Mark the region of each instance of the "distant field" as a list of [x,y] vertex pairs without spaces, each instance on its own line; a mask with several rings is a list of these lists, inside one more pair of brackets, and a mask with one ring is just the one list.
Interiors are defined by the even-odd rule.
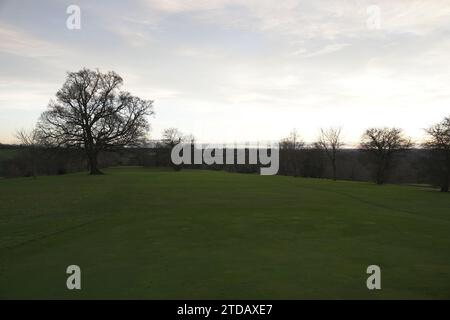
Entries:
[[[313,298],[450,298],[450,195],[419,187],[401,186],[378,186],[367,183],[345,182],[287,177],[249,175],[207,171],[159,171],[137,168],[118,168],[108,170],[105,176],[89,176],[85,174],[0,180],[0,298],[143,298],[202,299],[215,298],[290,299]],[[366,267],[372,264],[380,265],[382,272],[382,291],[369,291],[366,287]],[[73,263],[82,268],[82,291],[66,290],[66,267]]]

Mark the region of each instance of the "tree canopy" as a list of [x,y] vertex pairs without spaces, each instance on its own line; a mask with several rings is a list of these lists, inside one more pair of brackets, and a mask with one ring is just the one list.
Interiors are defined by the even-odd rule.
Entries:
[[66,80],[62,87],[56,94],[56,99],[49,103],[47,111],[43,112],[38,122],[37,129],[41,138],[48,145],[72,147],[73,146],[83,148],[86,152],[91,174],[100,174],[97,158],[100,151],[118,147],[137,145],[145,141],[149,128],[148,116],[153,114],[153,101],[140,98],[132,95],[128,92],[120,90],[124,80],[116,73],[112,71],[104,73],[87,69],[83,69],[77,72],[68,72]]

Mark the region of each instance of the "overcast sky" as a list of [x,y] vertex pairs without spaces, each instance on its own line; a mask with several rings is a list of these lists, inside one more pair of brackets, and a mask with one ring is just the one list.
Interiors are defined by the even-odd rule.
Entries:
[[[230,0],[46,1],[0,0],[0,142],[13,142],[16,129],[31,128],[47,104],[64,82],[66,71],[76,71],[84,67],[117,71],[124,79],[124,89],[140,97],[155,100],[155,115],[152,119],[151,138],[158,138],[163,128],[176,127],[204,141],[219,142],[277,140],[296,128],[306,142],[314,140],[320,127],[343,126],[346,140],[356,142],[365,128],[372,126],[399,126],[416,139],[422,137],[424,128],[450,114],[450,0],[417,1],[413,0],[346,1],[290,0]],[[81,9],[81,30],[71,30],[66,27],[67,7],[76,3]]]

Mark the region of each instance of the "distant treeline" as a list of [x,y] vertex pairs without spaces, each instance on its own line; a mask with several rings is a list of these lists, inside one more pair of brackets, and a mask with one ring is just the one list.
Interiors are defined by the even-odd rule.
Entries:
[[[71,148],[35,148],[13,145],[0,145],[0,177],[20,177],[63,174],[88,170],[89,169],[83,149]],[[115,166],[173,167],[177,170],[184,169],[208,169],[244,173],[259,173],[259,164],[242,164],[186,165],[176,166],[172,164],[170,154],[172,148],[164,146],[153,146],[155,147],[127,148],[122,148],[110,151],[104,151],[99,154],[99,166],[102,168]],[[287,148],[280,148],[279,175],[299,177],[324,178],[333,179],[333,171],[326,154],[321,148],[313,147],[295,149]],[[424,149],[412,149],[407,152],[396,156],[385,175],[387,183],[405,183],[439,185],[439,179],[433,172],[430,150]],[[336,155],[336,178],[341,180],[364,181],[376,181],[375,163],[369,159],[370,154],[361,149],[341,149]]]
[[[185,135],[176,128],[168,128],[163,131],[161,141],[149,145],[150,116],[154,114],[153,101],[137,97],[122,89],[123,79],[115,71],[103,72],[84,68],[76,72],[68,72],[64,83],[41,116],[32,131],[20,130],[15,134],[22,147],[3,147],[0,151],[0,177],[35,176],[46,174],[62,174],[75,171],[88,170],[91,175],[103,174],[101,167],[121,165],[169,166],[178,171],[184,167],[205,169],[206,165],[174,165],[170,156],[172,148],[182,143],[194,145],[196,140],[193,135]],[[363,132],[357,149],[345,149],[341,127],[322,128],[314,144],[305,144],[295,129],[279,143],[279,175],[369,181],[379,184],[389,183],[425,183],[439,186],[442,192],[449,192],[450,184],[450,115],[425,130],[426,139],[419,144],[412,141],[399,127],[369,127]],[[211,169],[253,173],[259,171],[258,165],[233,164],[206,166]]]

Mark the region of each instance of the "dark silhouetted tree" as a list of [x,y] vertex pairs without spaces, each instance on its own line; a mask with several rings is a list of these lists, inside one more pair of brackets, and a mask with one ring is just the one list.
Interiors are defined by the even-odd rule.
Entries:
[[432,126],[426,130],[428,137],[427,141],[424,143],[424,147],[430,150],[431,154],[431,167],[433,172],[433,176],[437,179],[442,192],[449,192],[450,178],[450,117],[447,117],[439,123]]
[[288,137],[282,139],[279,144],[280,150],[280,157],[283,163],[285,163],[281,165],[281,170],[284,174],[296,176],[300,175],[301,156],[300,151],[305,145],[297,131],[294,128],[290,133]]
[[363,135],[360,147],[369,154],[369,159],[374,163],[374,176],[376,184],[383,184],[386,180],[387,174],[393,164],[394,156],[411,148],[412,144],[411,140],[409,138],[405,137],[402,130],[397,128],[371,128],[366,130]]
[[334,128],[332,127],[325,130],[322,129],[318,140],[316,146],[324,151],[331,164],[332,168],[332,174],[333,180],[336,180],[337,165],[336,163],[337,155],[343,144],[341,140],[341,128]]
[[284,138],[280,141],[280,149],[293,150],[297,149],[301,149],[304,145],[304,143],[301,138],[296,129],[293,129],[290,133],[288,137]]
[[84,149],[88,160],[90,174],[101,174],[98,165],[98,155],[100,151],[127,146],[138,145],[145,141],[149,126],[147,116],[153,115],[153,101],[142,99],[124,91],[120,91],[123,81],[119,75],[112,71],[104,73],[87,69],[83,69],[77,72],[68,72],[66,80],[62,87],[56,94],[56,100],[49,103],[48,110],[41,115],[38,125],[39,134],[47,144],[56,146],[79,147]]
[[[176,128],[169,128],[164,130],[163,129],[162,137],[161,141],[165,148],[167,148],[171,149],[176,145],[185,141],[186,137],[184,137],[182,132]],[[178,165],[172,162],[171,158],[170,160],[170,164],[175,171],[178,171],[182,169],[182,165]]]
[[39,146],[41,145],[41,143],[38,132],[35,128],[29,131],[22,129],[16,132],[16,137],[19,141],[20,145],[24,147],[23,153],[25,154],[25,158],[29,165],[29,169],[33,178],[35,179],[37,175],[37,166]]
[[176,128],[169,128],[163,130],[161,142],[167,147],[173,148],[176,145],[184,141],[184,137],[182,132]]

